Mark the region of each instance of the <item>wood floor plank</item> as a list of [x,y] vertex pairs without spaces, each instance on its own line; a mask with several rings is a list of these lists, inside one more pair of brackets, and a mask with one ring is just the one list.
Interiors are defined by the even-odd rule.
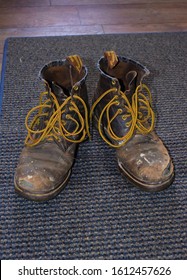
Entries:
[[79,25],[80,23],[79,16],[77,10],[74,6],[58,6],[54,7],[26,7],[0,8],[0,28],[11,28],[32,27],[54,26],[73,25]]
[[[51,0],[51,5],[87,5],[104,4],[108,5],[125,4],[131,4],[136,3],[134,4],[144,3],[142,4],[149,3],[164,3],[162,2],[169,3],[176,3],[176,0],[114,0],[94,0]],[[186,0],[182,1],[177,1],[180,2],[185,2]]]
[[28,37],[49,36],[56,36],[71,35],[75,35],[96,34],[104,34],[103,29],[101,25],[83,26],[77,25],[79,26],[71,26],[55,27],[25,28],[17,28],[1,29],[0,32],[0,53],[2,53],[3,52],[4,42],[6,38],[11,37]]
[[[130,2],[134,2],[135,1],[137,3],[138,0],[108,0],[77,0],[51,0],[51,5],[87,5],[104,4],[108,5],[119,4],[125,4]],[[144,1],[145,3],[145,0],[141,0]]]
[[156,32],[180,32],[187,31],[187,22],[185,23],[175,23],[157,24],[133,24],[115,25],[103,25],[103,29],[106,34],[115,33],[137,33]]
[[180,2],[176,5],[172,5],[168,3],[151,4],[147,4],[141,5],[143,4],[111,5],[100,5],[80,6],[76,6],[78,7],[81,23],[84,25],[96,23],[94,24],[114,24],[119,25],[129,23],[127,24],[138,23],[152,23],[156,24],[157,23],[178,22],[183,23],[187,22],[187,3],[180,3]]
[[27,7],[34,6],[32,7],[41,6],[50,6],[50,0],[7,0],[9,1],[4,0],[0,0],[0,7]]

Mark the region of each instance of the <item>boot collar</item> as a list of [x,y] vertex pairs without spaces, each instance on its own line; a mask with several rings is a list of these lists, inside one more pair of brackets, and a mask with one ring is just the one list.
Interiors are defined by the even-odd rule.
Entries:
[[[98,62],[97,66],[102,76],[104,76],[107,80],[111,81],[112,80],[114,84],[118,87],[120,87],[120,85],[119,81],[122,80],[125,85],[125,89],[126,91],[130,90],[132,84],[135,83],[135,88],[139,85],[140,85],[144,77],[149,75],[150,71],[144,66],[140,63],[136,61],[126,57],[122,56],[116,56],[114,52],[114,57],[110,55],[113,52],[105,52],[105,55],[100,58]],[[112,63],[111,60],[111,56],[112,58]]]
[[66,98],[67,97],[65,92],[64,94],[64,89],[66,88],[67,89],[71,92],[73,88],[77,89],[83,83],[84,83],[88,73],[86,66],[83,65],[81,60],[79,56],[75,55],[74,56],[70,56],[63,60],[60,60],[52,61],[48,63],[44,66],[42,68],[39,72],[39,77],[46,85],[49,90],[54,91],[56,95],[61,95],[65,94]]

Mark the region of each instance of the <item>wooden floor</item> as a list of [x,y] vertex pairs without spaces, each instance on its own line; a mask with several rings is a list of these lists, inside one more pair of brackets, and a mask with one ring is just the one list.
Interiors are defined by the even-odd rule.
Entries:
[[96,34],[109,33],[148,32],[181,31],[187,31],[187,0],[180,1],[180,0],[110,0],[49,0],[0,0],[0,65],[2,60],[4,40],[8,37],[17,36],[48,36],[74,34]]

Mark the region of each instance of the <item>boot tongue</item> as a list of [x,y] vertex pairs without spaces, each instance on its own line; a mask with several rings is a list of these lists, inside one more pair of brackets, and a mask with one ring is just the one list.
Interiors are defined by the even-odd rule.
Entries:
[[57,84],[53,81],[51,84],[51,91],[54,92],[57,99],[59,103],[62,103],[67,97],[67,96],[64,92],[63,88]]

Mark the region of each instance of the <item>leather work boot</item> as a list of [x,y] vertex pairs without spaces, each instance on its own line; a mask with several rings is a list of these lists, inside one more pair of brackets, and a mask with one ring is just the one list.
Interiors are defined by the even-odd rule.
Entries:
[[88,103],[87,90],[85,82],[87,74],[87,68],[83,65],[79,55],[69,56],[66,60],[58,61],[54,61],[44,66],[40,73],[40,77],[45,84],[46,88],[46,92],[41,93],[40,98],[40,104],[29,111],[26,118],[25,123],[28,133],[25,141],[25,145],[21,153],[18,165],[16,170],[14,179],[15,183],[15,190],[22,196],[32,200],[41,201],[47,200],[56,196],[64,187],[67,183],[71,173],[72,166],[74,162],[76,149],[79,143],[83,141],[89,134],[88,111]]
[[150,72],[139,63],[128,58],[117,56],[115,52],[111,51],[107,51],[99,61],[98,66],[100,73],[97,89],[93,99],[93,104],[91,109],[90,116],[94,118],[94,122],[102,138],[107,144],[116,149],[117,160],[120,171],[135,185],[146,191],[160,191],[166,188],[172,183],[174,176],[174,168],[170,157],[166,148],[161,140],[154,131],[154,123],[155,117],[151,105],[151,94],[147,86],[142,83],[143,78]]

